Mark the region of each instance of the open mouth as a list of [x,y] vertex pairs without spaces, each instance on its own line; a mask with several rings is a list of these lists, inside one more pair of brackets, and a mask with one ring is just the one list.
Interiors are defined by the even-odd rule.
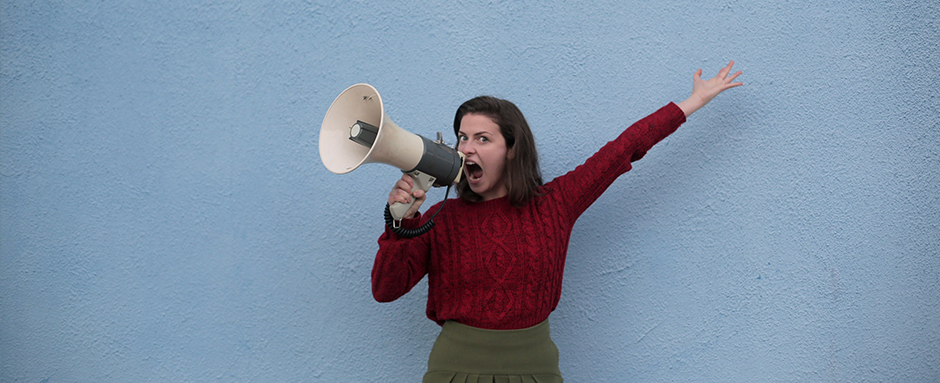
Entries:
[[482,176],[483,171],[480,166],[473,162],[468,161],[465,163],[466,169],[465,171],[468,177],[469,181],[474,182],[479,181]]

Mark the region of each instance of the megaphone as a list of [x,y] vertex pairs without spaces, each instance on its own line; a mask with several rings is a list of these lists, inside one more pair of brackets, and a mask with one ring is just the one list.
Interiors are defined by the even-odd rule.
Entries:
[[[328,170],[337,174],[348,173],[366,163],[383,163],[396,167],[415,179],[415,187],[427,191],[433,186],[444,186],[458,183],[463,173],[464,155],[444,144],[439,132],[437,142],[406,131],[393,122],[385,112],[381,96],[373,86],[366,84],[355,84],[343,91],[330,106],[322,123],[319,135],[319,149],[321,160]],[[396,203],[389,206],[396,227],[413,202],[407,204]]]

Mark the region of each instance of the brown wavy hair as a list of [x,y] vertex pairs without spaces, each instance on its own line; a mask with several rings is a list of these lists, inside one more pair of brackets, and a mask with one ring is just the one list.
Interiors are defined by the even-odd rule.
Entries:
[[[517,106],[509,101],[489,96],[479,96],[463,103],[457,110],[454,121],[454,134],[458,135],[462,118],[468,114],[478,114],[487,116],[500,127],[500,131],[506,142],[508,152],[508,156],[504,173],[508,194],[509,202],[516,207],[522,207],[540,193],[543,184],[534,137],[524,116]],[[467,201],[478,202],[483,198],[471,190],[465,175],[458,184],[456,189],[459,196]]]

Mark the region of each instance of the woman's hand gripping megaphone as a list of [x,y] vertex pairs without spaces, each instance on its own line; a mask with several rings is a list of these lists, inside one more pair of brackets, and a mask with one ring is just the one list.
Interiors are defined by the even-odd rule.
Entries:
[[433,179],[434,178],[417,171],[409,173],[405,173],[395,184],[389,195],[388,202],[390,206],[390,211],[396,223],[405,218],[414,218],[417,214],[422,204],[426,199],[426,193],[433,184]]

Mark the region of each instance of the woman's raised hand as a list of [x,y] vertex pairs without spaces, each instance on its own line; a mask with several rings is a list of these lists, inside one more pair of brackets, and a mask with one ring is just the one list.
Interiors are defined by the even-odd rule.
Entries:
[[735,62],[731,61],[726,67],[722,68],[715,77],[708,80],[701,80],[702,69],[698,69],[693,76],[693,87],[692,94],[688,99],[677,104],[683,111],[687,117],[705,105],[722,92],[731,88],[743,85],[743,82],[732,82],[743,72],[739,71],[729,75]]
[[404,203],[410,202],[412,198],[416,201],[409,209],[404,216],[404,218],[413,218],[426,198],[426,193],[420,188],[414,189],[414,180],[409,174],[403,174],[402,178],[397,181],[389,195],[388,203],[391,205],[397,202]]

